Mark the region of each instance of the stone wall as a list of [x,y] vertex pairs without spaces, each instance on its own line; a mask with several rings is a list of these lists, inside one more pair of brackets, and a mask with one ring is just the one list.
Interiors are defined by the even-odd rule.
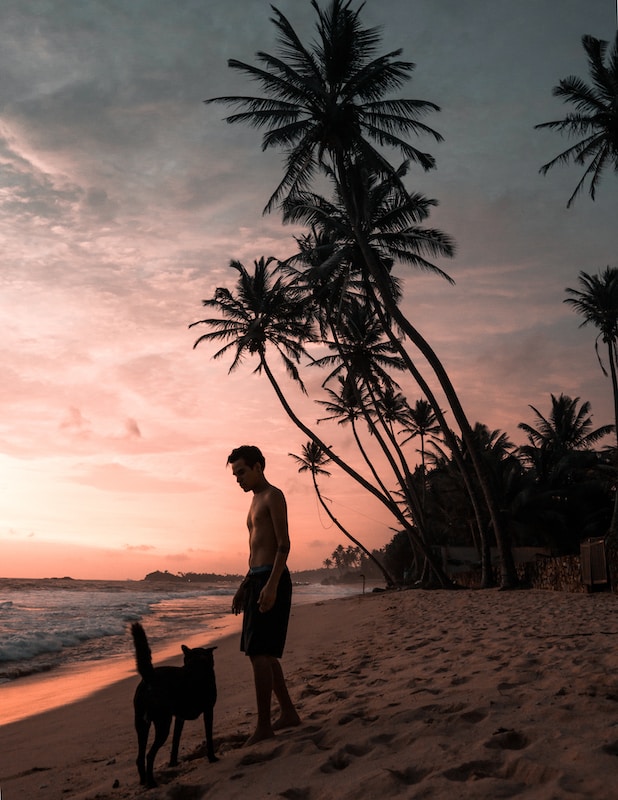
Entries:
[[[553,558],[540,558],[533,562],[521,563],[516,565],[517,575],[524,585],[533,588],[580,593],[584,593],[588,591],[587,587],[583,584],[581,578],[580,557],[576,555]],[[457,584],[469,588],[479,588],[481,579],[480,569],[463,573],[459,573],[453,577]],[[494,578],[497,586],[499,584],[499,570],[493,566]]]
[[518,565],[517,570],[519,578],[524,584],[529,585],[533,588],[576,593],[587,593],[587,588],[582,582],[580,557],[576,555],[538,559],[537,561]]

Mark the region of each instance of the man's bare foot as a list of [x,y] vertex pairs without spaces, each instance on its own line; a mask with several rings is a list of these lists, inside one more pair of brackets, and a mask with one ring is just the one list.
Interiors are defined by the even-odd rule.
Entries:
[[263,729],[257,728],[253,735],[248,738],[244,746],[249,746],[258,743],[258,742],[272,738],[275,736],[273,728]]
[[294,711],[286,714],[282,714],[276,722],[272,724],[273,731],[281,730],[282,729],[296,727],[301,725],[301,720],[298,714]]

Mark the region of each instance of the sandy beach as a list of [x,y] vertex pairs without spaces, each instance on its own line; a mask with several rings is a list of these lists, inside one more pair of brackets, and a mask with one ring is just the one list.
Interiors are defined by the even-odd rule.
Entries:
[[251,747],[242,747],[254,724],[254,700],[250,664],[238,650],[237,635],[220,639],[215,655],[219,698],[215,712],[215,742],[219,761],[211,765],[204,756],[202,720],[185,724],[179,768],[167,768],[170,741],[162,748],[155,767],[160,786],[149,791],[139,786],[134,762],[136,753],[131,701],[137,678],[125,679],[63,708],[0,727],[0,786],[3,800],[106,800],[117,799],[184,800],[282,797],[291,800],[340,800],[361,798],[507,798],[615,800],[618,793],[618,687],[616,648],[618,644],[618,597],[608,594],[579,595],[544,591],[414,591],[367,594],[294,608],[284,667],[304,724]]

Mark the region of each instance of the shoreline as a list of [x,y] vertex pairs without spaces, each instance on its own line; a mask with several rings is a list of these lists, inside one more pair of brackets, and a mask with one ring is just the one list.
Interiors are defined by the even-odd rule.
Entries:
[[252,747],[241,747],[255,725],[255,705],[250,664],[240,652],[236,633],[216,640],[215,663],[219,696],[215,710],[215,748],[220,761],[210,765],[203,753],[203,727],[200,720],[185,724],[178,768],[167,768],[170,741],[161,749],[154,768],[160,787],[146,792],[137,782],[131,701],[138,677],[126,678],[75,703],[0,727],[0,788],[7,800],[34,800],[61,797],[71,800],[168,800],[224,797],[228,800],[277,796],[295,800],[354,800],[359,797],[411,797],[483,800],[512,797],[524,800],[613,800],[618,776],[618,675],[615,670],[618,641],[618,597],[609,594],[571,595],[540,590],[410,591],[333,598],[293,608],[288,645],[282,662],[291,693],[304,723]]
[[[241,621],[231,613],[232,592],[213,591],[211,586],[196,594],[194,589],[170,595],[160,587],[146,607],[135,596],[135,588],[126,582],[81,581],[74,595],[76,617],[87,634],[76,638],[71,631],[71,622],[59,623],[50,632],[41,616],[29,620],[25,614],[21,625],[26,632],[21,645],[25,654],[20,660],[18,646],[10,642],[11,625],[16,632],[22,630],[18,623],[21,607],[28,608],[29,598],[23,598],[18,592],[36,588],[35,603],[43,609],[48,601],[56,609],[55,589],[66,590],[65,581],[23,580],[11,589],[16,590],[14,619],[8,620],[0,641],[0,652],[5,659],[0,666],[7,671],[0,679],[0,726],[27,716],[29,712],[23,709],[22,697],[26,694],[37,707],[47,710],[78,699],[91,691],[123,677],[135,674],[133,645],[129,630],[129,621],[140,619],[144,625],[155,657],[162,660],[179,654],[181,643],[191,646],[206,646],[229,631],[237,631]],[[341,595],[342,589],[304,584],[296,586],[293,603],[297,605]],[[102,614],[95,604],[102,589],[105,599]],[[124,605],[116,601],[129,589],[128,600]],[[153,593],[150,587],[142,586],[136,595]],[[59,607],[71,605],[60,594]],[[28,660],[29,644],[35,655]],[[57,648],[56,633],[63,645]],[[7,592],[10,607],[14,598]],[[55,619],[62,620],[61,614],[56,612]],[[79,582],[71,581],[72,588]]]
[[[38,672],[0,685],[0,727],[29,718],[32,714],[29,704],[37,709],[37,714],[53,710],[67,704],[76,702],[126,679],[137,679],[134,654],[131,650],[130,636],[127,632],[127,653],[96,661],[81,661],[74,664],[64,664],[48,672]],[[240,626],[240,618],[227,614],[216,618],[213,626],[199,633],[183,634],[180,641],[168,639],[155,645],[153,655],[155,662],[173,662],[178,658],[181,643],[190,647],[211,646],[223,637],[232,636]],[[148,619],[142,621],[147,630]],[[24,697],[28,697],[28,704],[24,705]]]

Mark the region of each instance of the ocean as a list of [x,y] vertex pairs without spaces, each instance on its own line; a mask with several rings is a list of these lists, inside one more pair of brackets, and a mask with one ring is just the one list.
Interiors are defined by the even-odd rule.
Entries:
[[[216,639],[240,629],[240,618],[231,613],[231,601],[238,583],[152,583],[145,581],[93,581],[68,579],[26,580],[0,578],[0,725],[22,718],[18,689],[35,686],[40,695],[37,707],[39,712],[70,702],[103,685],[135,673],[133,644],[129,631],[131,622],[141,621],[147,633],[155,662],[180,653],[180,644],[185,643],[190,646],[208,645]],[[293,604],[310,603],[325,599],[360,593],[358,586],[326,586],[310,584],[294,587]]]

